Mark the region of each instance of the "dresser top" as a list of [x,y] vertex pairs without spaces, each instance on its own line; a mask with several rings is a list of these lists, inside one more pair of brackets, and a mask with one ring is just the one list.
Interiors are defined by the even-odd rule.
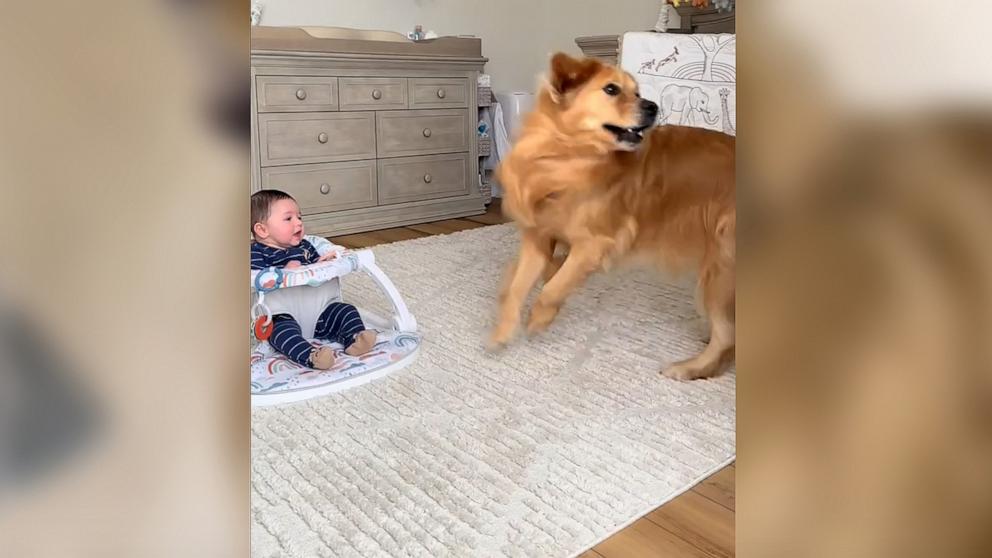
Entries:
[[336,53],[382,55],[403,55],[462,58],[481,58],[481,38],[446,37],[416,41],[412,41],[397,33],[390,32],[329,27],[280,27],[256,26],[251,28],[251,49],[253,53],[288,52]]

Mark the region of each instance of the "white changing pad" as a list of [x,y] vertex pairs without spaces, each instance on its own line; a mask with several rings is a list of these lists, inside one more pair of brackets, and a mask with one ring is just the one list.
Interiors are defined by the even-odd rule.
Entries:
[[342,390],[386,375],[406,365],[416,357],[421,341],[420,334],[375,328],[378,333],[377,342],[371,351],[356,358],[345,354],[340,344],[321,341],[311,341],[317,345],[329,346],[335,349],[336,362],[332,368],[327,370],[316,370],[299,365],[278,353],[266,342],[259,343],[251,352],[251,393],[253,406],[260,406],[298,401]]

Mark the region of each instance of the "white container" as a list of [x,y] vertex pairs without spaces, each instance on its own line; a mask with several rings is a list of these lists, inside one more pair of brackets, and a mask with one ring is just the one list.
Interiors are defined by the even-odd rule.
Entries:
[[[495,162],[503,158],[510,150],[516,132],[522,124],[523,119],[533,107],[535,98],[534,94],[522,92],[499,93],[493,92],[497,103],[493,112],[493,138],[495,142]],[[502,197],[502,189],[498,183],[494,183],[492,193],[494,197]]]
[[507,136],[511,142],[514,138],[514,130],[518,128],[524,116],[530,111],[534,104],[535,97],[533,93],[519,92],[512,92],[510,93],[495,93],[496,98],[500,105]]

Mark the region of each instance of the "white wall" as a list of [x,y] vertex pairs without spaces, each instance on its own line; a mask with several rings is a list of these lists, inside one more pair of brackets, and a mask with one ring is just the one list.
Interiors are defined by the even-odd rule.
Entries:
[[489,58],[485,71],[492,76],[494,90],[501,92],[534,90],[539,75],[544,72],[551,52],[560,51],[581,54],[574,41],[575,37],[587,35],[619,34],[625,31],[652,29],[662,0],[261,0],[263,8],[261,24],[272,26],[330,26],[397,31],[405,34],[418,24],[441,35],[473,35],[482,38],[483,55]]

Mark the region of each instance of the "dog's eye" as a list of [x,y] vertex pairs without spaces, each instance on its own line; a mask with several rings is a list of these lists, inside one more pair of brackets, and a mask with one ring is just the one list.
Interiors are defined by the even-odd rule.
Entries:
[[602,89],[605,93],[611,96],[616,96],[620,94],[621,90],[617,84],[613,83],[609,83]]

